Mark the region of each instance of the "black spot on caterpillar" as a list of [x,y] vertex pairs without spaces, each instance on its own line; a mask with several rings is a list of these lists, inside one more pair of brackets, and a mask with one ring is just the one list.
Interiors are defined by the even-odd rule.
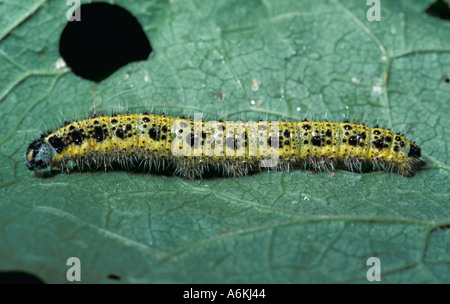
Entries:
[[118,114],[98,116],[67,123],[54,131],[45,133],[30,144],[26,152],[26,164],[28,169],[36,171],[57,167],[67,171],[77,168],[82,169],[85,165],[109,168],[116,162],[129,169],[130,164],[142,164],[149,167],[170,164],[176,174],[188,178],[200,178],[208,167],[214,167],[227,176],[241,177],[252,171],[267,167],[274,167],[280,170],[290,170],[297,166],[325,172],[333,171],[340,162],[350,170],[360,172],[364,163],[372,164],[375,170],[395,171],[404,176],[413,176],[416,168],[421,162],[421,149],[413,142],[408,141],[404,136],[378,127],[370,128],[363,124],[344,122],[312,121],[305,120],[301,121],[205,121],[155,114],[140,113],[136,114]]

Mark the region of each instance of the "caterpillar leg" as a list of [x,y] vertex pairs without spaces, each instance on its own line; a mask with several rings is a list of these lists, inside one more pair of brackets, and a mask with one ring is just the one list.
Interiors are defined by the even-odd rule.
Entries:
[[198,159],[192,159],[185,157],[176,157],[173,161],[175,168],[174,173],[182,177],[192,179],[201,178],[204,173],[207,166],[207,163],[199,157]]
[[348,170],[353,172],[355,171],[361,173],[362,171],[362,161],[356,157],[348,157],[344,158],[344,163]]
[[304,163],[305,169],[312,169],[316,171],[325,172],[329,172],[334,171],[336,166],[336,162],[333,158],[313,157],[309,157],[304,160]]
[[252,169],[254,164],[251,162],[246,162],[248,161],[241,159],[237,158],[234,160],[230,160],[224,161],[221,165],[222,169],[226,175],[233,177],[239,177],[246,176],[251,169]]
[[407,177],[411,177],[414,176],[415,172],[415,165],[407,162],[399,164],[396,165],[397,169],[397,172],[403,176]]

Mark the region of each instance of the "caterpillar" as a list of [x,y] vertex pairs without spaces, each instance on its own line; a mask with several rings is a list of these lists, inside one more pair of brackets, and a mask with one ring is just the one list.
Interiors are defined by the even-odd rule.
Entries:
[[416,167],[421,161],[421,149],[413,142],[407,141],[405,136],[377,126],[370,128],[364,124],[351,123],[347,120],[342,122],[316,121],[305,120],[301,121],[203,121],[197,117],[193,119],[182,117],[167,116],[163,114],[150,114],[145,112],[132,114],[94,115],[86,119],[67,122],[54,131],[45,133],[30,143],[26,152],[26,165],[30,170],[39,171],[55,167],[67,172],[77,168],[82,171],[85,166],[109,169],[115,163],[127,168],[131,165],[148,167],[171,166],[175,173],[186,178],[200,178],[211,167],[228,176],[240,177],[263,167],[273,167],[280,170],[289,170],[299,166],[309,169],[328,172],[334,171],[339,164],[343,164],[351,171],[361,171],[364,164],[372,164],[374,170],[394,171],[406,177],[414,175]]

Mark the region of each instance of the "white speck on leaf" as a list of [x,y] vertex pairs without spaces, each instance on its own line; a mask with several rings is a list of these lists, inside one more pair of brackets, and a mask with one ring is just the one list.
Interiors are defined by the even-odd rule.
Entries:
[[372,95],[377,95],[377,96],[381,95],[381,94],[383,90],[382,86],[380,85],[376,85],[372,87]]
[[252,79],[252,83],[251,90],[255,92],[259,90],[259,84],[257,80],[258,79],[253,78],[255,79]]
[[352,77],[351,80],[353,83],[358,84],[362,81],[361,80],[355,77]]
[[63,58],[58,58],[56,62],[55,63],[55,67],[56,69],[60,69],[66,67],[66,64]]

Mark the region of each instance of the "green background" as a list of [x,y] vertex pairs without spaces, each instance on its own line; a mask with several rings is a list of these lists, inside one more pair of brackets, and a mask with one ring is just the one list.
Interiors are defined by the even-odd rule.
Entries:
[[[66,23],[67,1],[5,0],[0,3],[0,271],[19,270],[35,274],[46,282],[66,283],[67,259],[74,256],[81,260],[81,282],[222,283],[259,283],[366,282],[367,258],[374,256],[381,260],[381,283],[450,283],[449,146],[450,85],[442,81],[442,76],[450,74],[450,23],[427,16],[423,11],[432,1],[381,1],[381,22],[370,22],[365,18],[368,7],[364,1],[256,1],[195,1],[113,1],[128,9],[140,22],[155,49],[148,60],[127,65],[99,84],[79,78],[67,68],[57,68],[59,36]],[[56,127],[63,121],[83,117],[90,112],[93,100],[90,90],[95,89],[99,109],[138,111],[144,107],[163,108],[172,113],[204,113],[206,117],[235,119],[275,115],[297,120],[308,116],[338,120],[355,116],[370,124],[377,123],[404,132],[422,148],[426,165],[413,179],[382,172],[359,174],[340,170],[333,174],[314,174],[301,170],[290,172],[263,172],[239,179],[227,178],[184,180],[174,176],[117,171],[106,174],[100,171],[46,176],[36,175],[25,168],[24,153],[30,141],[48,128]],[[225,94],[225,100],[217,101],[217,91]],[[252,89],[253,78],[259,83],[259,90]],[[112,274],[119,276],[119,281],[107,277]]]

